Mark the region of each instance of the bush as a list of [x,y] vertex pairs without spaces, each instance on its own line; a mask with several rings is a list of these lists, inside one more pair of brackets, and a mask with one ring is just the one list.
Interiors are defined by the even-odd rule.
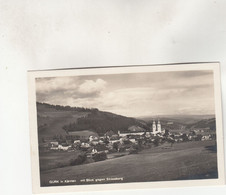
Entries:
[[109,149],[109,153],[114,153],[118,151],[115,149]]
[[79,165],[84,163],[85,162],[87,158],[86,154],[82,154],[78,155],[79,156],[75,159],[72,159],[70,160],[70,164],[71,166],[75,165]]
[[58,168],[62,168],[68,166],[68,164],[66,163],[58,162],[56,167]]
[[160,141],[158,137],[157,136],[154,140],[154,142],[153,142],[156,147],[159,146]]
[[136,144],[133,144],[129,149],[129,154],[137,154],[141,149],[142,148],[138,145]]
[[96,162],[98,161],[102,161],[106,159],[107,159],[107,154],[104,152],[100,152],[102,153],[97,153],[93,155],[92,159]]
[[84,163],[85,164],[87,164],[95,162],[92,158],[87,158]]
[[113,149],[117,151],[118,151],[119,143],[115,142],[114,144],[113,142]]
[[131,150],[130,149],[129,154],[138,154],[138,150],[133,150],[135,149]]
[[195,141],[201,141],[202,139],[202,135],[198,134],[196,138],[195,137]]
[[123,142],[126,146],[126,144],[130,144],[133,143],[129,140],[123,140]]
[[120,148],[119,146],[118,152],[125,152],[126,151],[126,147],[121,146]]

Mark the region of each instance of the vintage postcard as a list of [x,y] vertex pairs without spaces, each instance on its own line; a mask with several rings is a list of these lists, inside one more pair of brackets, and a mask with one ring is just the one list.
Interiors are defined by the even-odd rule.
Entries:
[[39,71],[28,71],[31,150],[33,189],[34,193],[107,190],[136,189],[170,187],[178,187],[204,185],[222,185],[225,181],[221,100],[220,67],[219,63],[195,63],[191,64],[147,65],[116,67],[108,67]]

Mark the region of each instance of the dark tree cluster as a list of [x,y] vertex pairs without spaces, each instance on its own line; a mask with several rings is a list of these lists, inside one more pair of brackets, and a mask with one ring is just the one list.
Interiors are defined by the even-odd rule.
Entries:
[[70,160],[70,165],[74,166],[72,165],[78,165],[82,164],[86,161],[87,157],[85,153],[80,153],[82,154],[79,154],[77,158]]
[[67,106],[57,105],[52,105],[50,104],[37,102],[37,105],[43,105],[47,108],[50,108],[62,111],[71,111],[86,112],[95,112],[99,110],[96,108],[92,108],[76,107]]
[[95,162],[99,161],[102,161],[107,159],[107,154],[104,152],[100,152],[102,153],[97,153],[92,156],[92,158]]
[[148,128],[143,125],[137,120],[133,118],[124,117],[119,115],[114,115],[109,113],[101,112],[100,111],[96,113],[91,113],[86,116],[87,117],[78,118],[76,123],[71,123],[62,127],[66,132],[74,131],[89,130],[93,130],[99,134],[100,135],[104,135],[107,131],[111,130],[115,133],[117,133],[117,131],[121,131],[122,132],[127,131],[130,126],[134,125],[143,126],[143,128]]

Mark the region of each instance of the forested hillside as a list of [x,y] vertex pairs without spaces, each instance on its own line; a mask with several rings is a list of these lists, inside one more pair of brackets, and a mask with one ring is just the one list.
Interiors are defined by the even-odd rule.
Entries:
[[135,126],[146,129],[146,130],[150,130],[144,121],[138,120],[137,119],[118,115],[108,112],[99,111],[98,109],[94,108],[90,109],[90,108],[75,107],[65,106],[53,105],[42,103],[37,102],[37,114],[38,126],[39,138],[44,137],[49,137],[57,135],[62,135],[66,136],[69,132],[90,130],[95,132],[100,135],[104,135],[108,131],[112,130],[116,134],[118,130],[121,131],[127,131],[130,126]]

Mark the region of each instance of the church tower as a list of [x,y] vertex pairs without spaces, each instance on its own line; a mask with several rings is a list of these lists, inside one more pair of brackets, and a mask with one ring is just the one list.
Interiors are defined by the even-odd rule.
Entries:
[[159,119],[158,121],[157,128],[157,132],[160,133],[161,133],[161,124]]
[[152,130],[153,134],[157,133],[156,132],[156,124],[154,120],[153,119]]

